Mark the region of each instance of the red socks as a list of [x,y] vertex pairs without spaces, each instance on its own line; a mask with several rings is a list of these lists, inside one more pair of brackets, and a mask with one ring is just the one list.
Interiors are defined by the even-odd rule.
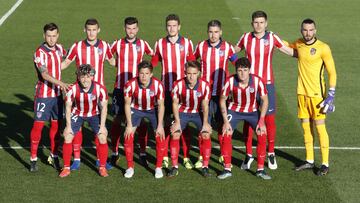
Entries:
[[245,138],[246,148],[246,154],[252,155],[251,154],[253,153],[252,148],[252,143],[253,133],[254,133],[252,128],[249,123],[245,121],[243,127],[243,133]]
[[264,164],[266,155],[266,134],[262,134],[257,136],[257,150],[256,148],[257,154],[258,163],[257,167],[258,169],[262,169],[264,168]]
[[276,130],[275,115],[273,114],[271,115],[266,115],[265,118],[265,122],[267,130],[268,149],[268,153],[274,153],[275,141],[276,134]]
[[115,118],[112,124],[110,132],[111,132],[111,140],[112,148],[112,152],[116,154],[118,153],[119,141],[120,143],[121,128],[120,121],[116,121],[117,118]]
[[72,143],[65,143],[64,141],[63,146],[63,154],[64,168],[66,167],[70,167],[70,162],[72,153],[72,149],[73,147]]
[[182,143],[183,155],[184,158],[188,158],[189,156],[190,147],[191,139],[190,130],[187,128],[186,127],[182,133],[181,138],[180,138]]
[[224,168],[227,169],[231,170],[231,166],[232,152],[232,137],[230,136],[224,135],[222,139],[223,149],[224,164]]
[[202,152],[201,154],[203,158],[203,167],[208,167],[209,162],[211,154],[211,141],[210,137],[209,139],[203,139],[202,137],[202,144],[201,146]]
[[73,144],[74,155],[74,159],[80,160],[81,149],[83,134],[82,136],[82,132],[80,129],[75,135],[73,139],[72,145]]
[[171,138],[170,143],[170,151],[172,163],[173,168],[174,167],[178,167],[178,160],[179,150],[180,146],[179,148],[180,143],[179,139],[175,140],[176,139]]
[[100,167],[105,167],[106,165],[107,158],[108,154],[108,145],[107,143],[103,144],[98,143],[97,147],[97,151],[98,157],[100,163]]
[[134,134],[131,134],[129,137],[124,139],[124,149],[127,162],[128,168],[134,168],[133,154],[134,150]]
[[163,156],[164,158],[165,152],[165,148],[166,140],[160,140],[160,137],[158,136],[155,137],[156,141],[156,168],[161,168],[162,166]]
[[52,120],[51,122],[50,133],[49,131],[50,140],[51,154],[57,156],[58,154],[59,143],[60,139],[60,135],[59,126],[61,126],[61,122],[57,120]]
[[147,143],[148,139],[148,131],[146,123],[145,123],[142,121],[140,125],[137,129],[136,132],[137,130],[138,136],[138,140],[140,147],[140,153],[141,153],[145,154],[146,152]]
[[42,130],[44,126],[44,122],[40,121],[34,121],[32,129],[30,134],[31,150],[31,160],[35,160],[37,159],[37,155],[38,147],[41,137],[42,133]]

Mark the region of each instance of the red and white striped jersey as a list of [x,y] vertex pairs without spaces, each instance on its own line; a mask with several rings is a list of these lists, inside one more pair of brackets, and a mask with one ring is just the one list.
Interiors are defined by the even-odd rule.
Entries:
[[258,95],[261,97],[268,94],[265,86],[260,77],[250,74],[249,79],[249,83],[247,87],[243,88],[239,86],[239,80],[237,75],[230,76],[227,80],[222,90],[222,95],[228,97],[228,103],[229,101],[228,109],[238,112],[255,112],[258,108],[258,104],[256,100],[256,96]]
[[124,92],[124,96],[127,97],[131,98],[131,107],[136,109],[139,110],[153,110],[157,104],[158,99],[159,100],[164,100],[165,95],[164,91],[164,87],[160,80],[154,77],[152,77],[149,84],[147,88],[142,88],[139,83],[138,77],[136,77],[128,81],[125,85]]
[[185,63],[191,60],[195,60],[195,57],[193,55],[193,45],[192,41],[184,37],[179,36],[179,37],[176,43],[171,43],[167,37],[158,40],[155,45],[155,54],[152,59],[152,65],[155,67],[160,59],[162,62],[162,77],[161,79],[165,87],[165,91],[171,91],[174,81],[178,80],[184,77]]
[[186,77],[175,82],[171,93],[171,97],[174,99],[179,99],[179,112],[190,113],[196,113],[200,112],[200,110],[201,104],[203,100],[210,100],[211,97],[209,84],[205,81],[201,79],[198,79],[197,83],[193,89],[191,89],[188,85],[186,81]]
[[151,55],[151,57],[154,53],[147,42],[141,39],[137,39],[131,43],[126,40],[126,37],[115,41],[111,47],[111,53],[116,55],[116,61],[117,73],[114,88],[123,89],[125,84],[128,80],[133,78],[137,76],[137,66],[143,59],[144,54]]
[[235,52],[233,46],[227,42],[222,40],[220,42],[216,47],[212,47],[209,40],[206,40],[199,43],[196,48],[194,55],[196,59],[200,58],[201,62],[202,79],[209,82],[212,96],[220,95],[222,87],[224,86],[225,81],[229,74],[228,68],[228,64],[229,60]]
[[78,67],[83,64],[90,64],[96,71],[96,73],[94,77],[94,81],[99,83],[104,86],[104,62],[106,58],[108,60],[112,58],[111,50],[109,44],[102,40],[98,39],[95,45],[90,45],[87,41],[87,40],[80,41],[72,45],[67,56],[67,59],[72,60],[70,61],[76,60],[76,66]]
[[275,47],[280,48],[283,46],[285,46],[281,39],[275,34],[272,32],[266,31],[264,36],[259,39],[255,36],[253,32],[245,33],[243,34],[237,44],[240,49],[245,49],[246,56],[250,60],[251,64],[251,73],[257,75],[263,79],[266,84],[273,84],[274,82],[273,70],[272,66],[273,52]]
[[72,86],[71,88],[66,95],[65,101],[69,101],[73,102],[72,113],[79,116],[84,117],[91,117],[100,114],[99,104],[103,101],[108,100],[108,96],[106,88],[98,83],[93,81],[90,88],[88,92],[84,92],[83,88],[79,85],[79,82],[75,82]]
[[66,51],[62,45],[56,44],[55,46],[55,50],[51,50],[43,44],[39,47],[38,47],[34,55],[34,65],[36,66],[36,70],[38,78],[38,81],[35,88],[35,97],[39,98],[58,97],[61,93],[60,87],[47,81],[42,78],[41,74],[38,69],[39,68],[45,66],[47,69],[49,75],[58,80],[61,80],[61,63],[63,59],[66,55]]

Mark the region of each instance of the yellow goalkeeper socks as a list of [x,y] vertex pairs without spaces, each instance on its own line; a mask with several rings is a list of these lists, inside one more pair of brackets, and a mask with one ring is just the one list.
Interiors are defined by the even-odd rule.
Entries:
[[322,159],[322,164],[328,166],[329,164],[329,138],[328,134],[326,130],[325,124],[319,124],[321,125],[316,125],[316,127],[319,137],[321,151]]
[[311,163],[315,162],[314,161],[314,157],[313,140],[313,136],[312,134],[310,122],[302,122],[302,127],[304,131],[304,141],[306,152],[306,160]]

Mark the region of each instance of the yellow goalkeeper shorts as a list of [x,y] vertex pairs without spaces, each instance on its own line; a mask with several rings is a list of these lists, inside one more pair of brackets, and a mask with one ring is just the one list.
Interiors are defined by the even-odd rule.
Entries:
[[303,119],[310,118],[308,119],[318,120],[325,119],[327,114],[321,113],[321,109],[319,105],[323,100],[322,98],[313,97],[309,97],[304,95],[298,95],[298,118]]

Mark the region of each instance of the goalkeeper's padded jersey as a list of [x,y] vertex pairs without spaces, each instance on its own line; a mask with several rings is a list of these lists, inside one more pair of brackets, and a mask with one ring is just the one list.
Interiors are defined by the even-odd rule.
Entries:
[[288,45],[298,51],[298,81],[297,94],[301,95],[305,95],[309,97],[325,97],[325,88],[324,71],[324,67],[327,71],[329,76],[329,85],[335,87],[336,85],[336,73],[334,61],[331,52],[330,47],[325,43],[317,39],[311,44],[305,44],[304,39],[298,39],[298,40]]

